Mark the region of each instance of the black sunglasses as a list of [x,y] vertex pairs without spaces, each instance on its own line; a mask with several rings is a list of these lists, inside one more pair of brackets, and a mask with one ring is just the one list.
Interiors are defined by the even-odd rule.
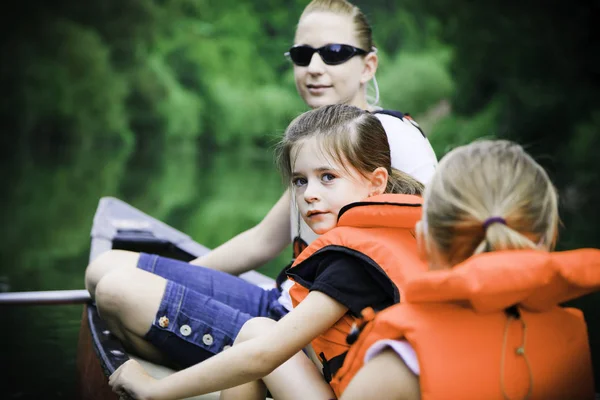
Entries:
[[308,66],[310,63],[314,53],[318,52],[324,63],[328,65],[336,65],[341,64],[349,60],[356,55],[363,55],[368,53],[367,51],[350,45],[342,44],[329,44],[316,49],[307,45],[297,45],[290,48],[288,52],[285,53],[285,56],[290,57],[293,63],[299,66]]

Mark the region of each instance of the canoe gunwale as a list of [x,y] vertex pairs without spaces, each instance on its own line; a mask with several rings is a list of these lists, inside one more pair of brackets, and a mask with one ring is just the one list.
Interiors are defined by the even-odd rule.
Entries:
[[[105,197],[100,200],[95,216],[91,232],[90,262],[107,250],[118,249],[157,254],[188,262],[208,252],[209,249],[192,240],[189,236],[153,218],[122,201],[111,197]],[[130,358],[122,343],[110,332],[106,324],[100,317],[94,303],[90,301],[85,305],[81,323],[77,356],[78,372],[78,386],[79,398],[91,400],[111,398],[118,399],[108,388],[108,377],[120,366]],[[249,271],[239,277],[262,287],[274,287],[274,280],[255,271]]]

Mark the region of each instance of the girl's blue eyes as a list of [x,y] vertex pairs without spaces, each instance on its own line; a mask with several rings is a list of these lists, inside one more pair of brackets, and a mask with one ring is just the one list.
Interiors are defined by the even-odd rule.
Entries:
[[332,181],[335,177],[334,175],[329,173],[326,173],[322,175],[321,179],[326,182]]
[[304,178],[294,178],[292,181],[292,185],[298,187],[302,186],[306,184],[306,179]]
[[[298,187],[300,187],[307,184],[307,179],[302,177],[297,177],[299,178],[293,178],[292,181],[292,185]],[[336,177],[336,176],[330,173],[325,173],[321,175],[321,180],[324,182],[329,182],[333,181]]]

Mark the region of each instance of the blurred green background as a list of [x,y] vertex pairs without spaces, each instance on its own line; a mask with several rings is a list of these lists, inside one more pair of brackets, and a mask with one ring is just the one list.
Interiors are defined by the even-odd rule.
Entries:
[[[1,12],[0,176],[4,188],[1,192],[0,291],[82,289],[93,214],[100,196],[115,196],[181,230],[211,248],[260,221],[282,192],[282,184],[273,163],[272,148],[290,120],[307,109],[295,91],[290,63],[282,56],[292,43],[296,22],[307,1],[259,0],[249,1],[165,0],[93,1],[56,0],[51,2],[25,0]],[[559,249],[600,245],[600,219],[595,209],[600,202],[600,168],[598,164],[600,109],[600,38],[596,29],[600,8],[597,0],[564,3],[553,0],[500,1],[372,0],[356,2],[371,20],[380,57],[379,80],[382,107],[410,112],[424,128],[440,159],[450,149],[479,137],[503,137],[521,142],[548,170],[560,193],[562,222]],[[1,307],[4,323],[0,336],[2,342],[3,394],[13,399],[70,398],[74,395],[75,353],[81,306],[40,307]],[[287,253],[262,269],[272,275],[288,260]]]

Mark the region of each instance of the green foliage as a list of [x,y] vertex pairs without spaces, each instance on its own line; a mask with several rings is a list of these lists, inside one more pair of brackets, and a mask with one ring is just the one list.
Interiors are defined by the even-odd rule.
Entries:
[[211,247],[218,245],[238,233],[252,226],[261,220],[283,192],[283,186],[279,175],[274,167],[271,150],[252,151],[242,150],[223,153],[217,155],[199,183],[203,194],[204,200],[194,215],[190,219],[186,230],[195,233],[193,236],[198,238]]
[[306,109],[306,107],[296,94],[276,85],[263,85],[259,87],[245,87],[233,85],[227,80],[222,78],[214,83],[215,90],[214,95],[217,108],[213,121],[218,127],[218,134],[215,138],[217,144],[223,147],[230,147],[240,148],[251,146],[253,142],[259,143],[265,139],[266,135],[281,134],[293,118]]
[[[2,139],[7,156],[3,161],[18,166],[16,174],[5,174],[15,189],[4,196],[12,208],[34,193],[38,181],[44,190],[66,190],[59,182],[75,178],[65,170],[86,170],[98,191],[93,193],[117,195],[160,218],[178,218],[190,231],[196,225],[210,228],[211,237],[197,236],[213,246],[260,220],[279,194],[279,184],[253,193],[265,175],[278,182],[270,163],[256,164],[251,157],[270,158],[272,146],[292,118],[306,108],[295,92],[290,65],[281,55],[293,42],[294,28],[306,1],[284,2],[269,0],[250,3],[179,0],[168,2],[135,1],[126,4],[110,1],[82,6],[70,0],[61,0],[52,7],[38,1],[32,19],[38,22],[30,32],[17,26],[7,40],[13,52],[14,68],[4,67],[4,79],[12,104],[2,99],[2,111],[12,123],[7,127],[15,140]],[[572,13],[577,17],[566,22],[566,39],[553,30],[554,6],[532,19],[521,14],[518,8],[504,6],[502,13],[491,12],[499,3],[456,6],[433,0],[418,5],[410,0],[395,2],[377,0],[358,3],[372,22],[381,57],[378,77],[383,107],[411,112],[421,120],[438,155],[480,137],[507,137],[524,142],[538,155],[546,155],[546,163],[565,199],[578,198],[576,205],[586,208],[589,200],[598,194],[591,185],[597,175],[586,150],[595,145],[593,129],[598,117],[587,112],[595,101],[593,85],[577,85],[575,79],[586,76],[588,62],[567,45],[558,53],[554,44],[574,40],[578,50],[585,49],[584,33],[573,29],[587,26],[577,7]],[[109,142],[120,144],[118,162],[108,157],[83,168],[74,163],[84,162],[80,155]],[[117,162],[119,173],[108,183],[99,183],[97,168]],[[239,187],[249,191],[253,206],[239,206]],[[577,234],[565,237],[573,245],[585,239]],[[31,225],[23,224],[23,233],[15,236],[15,241],[30,232]],[[41,174],[39,160],[45,160],[44,168],[56,168]],[[210,175],[227,176],[227,186]],[[575,216],[565,204],[569,225]],[[451,99],[450,111],[438,112]],[[69,150],[52,152],[58,144]],[[565,118],[548,118],[562,112]],[[526,2],[524,8],[531,11],[533,5]],[[251,166],[240,166],[241,159]]]
[[[42,43],[28,41],[20,47],[17,61],[18,65],[23,67],[19,109],[23,113],[21,126],[25,135],[36,135],[41,127],[51,121],[65,121],[64,125],[56,127],[61,136],[73,141],[90,143],[101,138],[108,139],[112,137],[125,141],[131,141],[131,133],[128,129],[124,107],[125,89],[125,81],[116,72],[110,63],[109,50],[94,31],[66,20],[58,20],[49,25]],[[39,137],[30,137],[32,141],[44,139]]]
[[151,56],[142,70],[138,72],[132,80],[132,88],[129,105],[133,107],[131,123],[141,129],[136,130],[139,136],[160,139],[165,142],[196,138],[201,131],[201,118],[203,106],[203,99],[180,84],[170,67],[166,64],[163,58],[156,56]]
[[[280,176],[274,167],[271,149],[249,151],[242,148],[238,150],[222,153],[217,156],[199,184],[201,193],[202,202],[197,209],[186,222],[183,229],[197,240],[211,248],[223,243],[239,233],[258,224],[283,193],[284,189]],[[277,258],[266,265],[264,272],[274,277],[289,261],[291,250],[284,252]],[[235,257],[245,257],[241,254]]]
[[185,207],[198,201],[198,196],[204,174],[199,167],[198,153],[193,140],[174,141],[166,146],[151,147],[130,155],[130,165],[125,175],[119,177],[121,187],[116,196],[121,198],[150,214],[160,220],[166,220],[171,213],[181,207]]
[[364,13],[372,25],[374,42],[379,49],[392,54],[406,51],[414,53],[426,52],[439,45],[440,25],[439,20],[432,18],[427,12],[411,6],[410,0],[391,1],[387,0],[360,0],[354,2]]
[[119,183],[118,177],[123,175],[128,151],[126,147],[97,147],[92,150],[79,147],[68,151],[72,157],[61,165],[54,165],[48,169],[44,164],[45,160],[31,159],[28,164],[20,167],[20,178],[5,198],[6,215],[5,219],[11,228],[1,237],[0,248],[4,261],[0,267],[0,276],[10,273],[17,282],[22,278],[57,260],[61,260],[79,256],[89,248],[89,233],[93,215],[89,211],[95,209],[101,195],[115,193]]
[[598,188],[598,160],[595,149],[600,149],[600,109],[591,113],[589,120],[580,122],[573,127],[573,133],[570,137],[567,145],[558,151],[557,157],[564,161],[566,176],[570,174],[571,178],[561,192],[562,217],[565,225],[561,235],[560,245],[564,248],[572,248],[580,246],[597,247],[599,241],[598,226],[593,220],[598,216],[592,208],[600,202],[600,192]]
[[451,114],[444,117],[438,122],[428,136],[428,137],[439,159],[448,152],[457,147],[468,144],[473,141],[480,138],[493,139],[499,137],[496,131],[499,121],[499,102],[492,102],[487,107],[476,114],[467,118]]
[[592,0],[585,0],[574,3],[565,8],[563,2],[527,0],[515,4],[497,1],[475,3],[467,1],[447,2],[430,0],[412,4],[413,8],[437,17],[442,25],[443,37],[453,49],[452,69],[456,87],[453,99],[454,110],[463,118],[475,118],[492,105],[498,109],[494,130],[499,137],[511,139],[524,144],[549,172],[562,198],[568,199],[560,205],[565,228],[559,243],[561,248],[600,244],[600,231],[595,202],[600,196],[600,187],[589,183],[600,179],[599,169],[591,164],[593,144],[597,144],[597,112],[600,108],[600,99],[597,95],[600,85],[597,76],[598,55],[600,51],[600,40],[594,16],[598,14],[598,4]]
[[433,105],[438,103],[442,100],[449,98],[453,93],[454,85],[448,69],[450,58],[450,49],[440,47],[416,53],[410,52],[401,52],[388,62],[382,55],[382,62],[385,66],[378,76],[382,101],[382,105],[386,108],[396,109],[415,114],[424,113]]

